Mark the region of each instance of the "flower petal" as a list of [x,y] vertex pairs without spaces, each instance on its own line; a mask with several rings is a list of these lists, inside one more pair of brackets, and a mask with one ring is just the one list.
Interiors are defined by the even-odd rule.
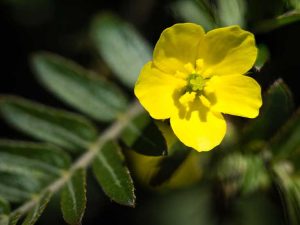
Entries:
[[220,144],[226,132],[226,123],[221,113],[213,112],[209,110],[206,106],[204,106],[201,99],[196,97],[196,99],[190,104],[188,109],[184,108],[179,109],[179,113],[172,115],[170,120],[171,126],[175,134],[182,143],[199,151],[208,151],[212,149],[216,146]]
[[161,70],[167,73],[172,74],[176,73],[176,71],[181,70],[185,64],[190,63],[195,64],[199,50],[200,45],[202,45],[204,35],[204,31],[202,27],[198,25],[191,23],[180,23],[172,26],[164,30],[161,35],[155,47],[153,55],[153,61],[156,66]]
[[171,114],[176,108],[174,101],[175,96],[176,98],[176,93],[180,90],[186,85],[186,81],[167,74],[161,71],[154,66],[152,62],[148,62],[143,68],[140,74],[134,89],[135,94],[143,106],[150,114],[153,118],[158,119],[165,119],[170,118]]
[[257,49],[255,43],[254,35],[251,33],[243,30],[237,26],[231,26],[229,27],[221,28],[210,31],[205,35],[204,40],[204,48],[201,54],[204,61],[204,75],[206,76],[236,74],[244,74],[251,69],[255,62],[257,55]]
[[262,105],[261,90],[259,85],[253,78],[243,75],[229,75],[227,76],[214,76],[206,83],[205,92],[206,97],[208,98],[212,105],[212,109],[216,111],[222,112],[228,114],[246,117],[250,118],[254,118],[258,115],[260,106]]

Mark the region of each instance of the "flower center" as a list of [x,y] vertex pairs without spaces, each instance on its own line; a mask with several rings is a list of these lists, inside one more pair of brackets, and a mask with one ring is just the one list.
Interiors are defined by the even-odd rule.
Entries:
[[189,92],[194,92],[201,93],[205,85],[206,79],[204,79],[201,75],[197,74],[190,74],[187,79],[187,83],[188,82],[186,91]]

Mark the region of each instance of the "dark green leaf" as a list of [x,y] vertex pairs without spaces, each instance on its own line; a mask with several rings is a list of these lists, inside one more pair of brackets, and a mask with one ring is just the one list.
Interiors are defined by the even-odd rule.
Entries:
[[38,77],[45,86],[57,96],[70,105],[93,118],[100,121],[110,121],[116,118],[126,107],[127,101],[123,93],[113,84],[103,79],[99,76],[88,71],[73,62],[54,54],[48,53],[39,53],[34,55],[32,62],[35,71]]
[[57,147],[52,145],[28,142],[17,141],[7,140],[1,140],[0,138],[0,152],[9,153],[9,154],[21,156],[30,159],[34,159],[58,168],[65,169],[69,167],[71,162],[71,160],[69,156],[60,149]]
[[113,142],[107,142],[103,147],[98,153],[93,163],[93,171],[99,183],[104,191],[111,199],[120,204],[131,206],[135,206],[135,201],[134,188],[133,183],[131,177],[127,168],[124,164],[124,158],[117,144]]
[[23,225],[31,225],[35,224],[38,219],[41,215],[46,207],[52,195],[48,192],[42,196],[36,204],[34,208],[29,212],[22,224]]
[[217,25],[214,18],[213,8],[208,5],[205,0],[198,0],[200,1],[192,0],[180,0],[175,2],[171,5],[172,12],[173,11],[175,15],[175,16],[187,22],[191,22],[196,23],[204,27],[205,30],[211,30],[217,27]]
[[266,20],[261,22],[254,27],[254,31],[257,33],[261,33],[268,32],[283,26],[296,22],[300,20],[300,11],[298,10],[294,10],[284,14],[273,19]]
[[[10,212],[10,206],[8,202],[3,198],[0,196],[0,216],[3,215],[8,215]],[[1,218],[0,220],[1,222]]]
[[278,186],[278,189],[282,198],[283,203],[286,207],[287,212],[289,219],[290,225],[299,225],[300,223],[300,177],[298,173],[298,175],[292,174],[293,170],[292,165],[288,163],[290,162],[284,161],[286,162],[282,162],[275,164],[273,167],[276,177],[275,176],[275,181]]
[[63,147],[71,149],[80,149],[88,147],[92,141],[96,140],[97,134],[96,130],[91,123],[84,118],[78,115],[49,107],[39,104],[17,97],[2,97],[0,104],[0,112],[4,118],[9,123],[18,129],[36,138],[54,143]]
[[26,200],[30,199],[32,194],[21,189],[13,188],[9,186],[1,184],[0,185],[0,194],[1,196],[5,196],[5,198],[7,201],[16,203],[18,202],[22,202]]
[[246,26],[245,25],[246,2],[245,0],[225,0],[227,1],[222,0],[218,0],[218,14],[220,18],[220,24],[223,26],[235,25],[239,25],[242,27]]
[[[276,157],[282,158],[286,157],[295,160],[299,159],[300,155],[299,156],[300,146],[300,109],[298,109],[294,116],[289,120],[271,141],[270,146],[271,149],[274,153]],[[300,168],[300,165],[295,165],[299,168]],[[297,154],[299,155],[294,155]]]
[[103,13],[96,17],[92,23],[91,34],[93,40],[100,54],[116,75],[124,84],[131,88],[134,86],[140,71],[144,64],[151,59],[151,51],[149,45],[130,24],[123,21],[115,15],[108,13]]
[[148,114],[144,113],[138,116],[132,120],[124,130],[121,137],[122,141],[124,142],[126,146],[143,155],[156,156],[167,155],[167,145],[165,139],[160,131],[156,125],[153,119],[150,118]]
[[242,141],[245,142],[252,140],[259,139],[266,140],[272,137],[281,126],[282,126],[292,113],[294,106],[292,96],[290,91],[286,84],[280,78],[271,86],[266,94],[263,99],[263,105],[260,114],[257,118],[250,122],[246,128],[242,137]]
[[267,61],[268,59],[269,61],[270,54],[267,46],[263,44],[259,44],[261,45],[258,45],[258,54],[255,64],[255,69],[259,71],[261,70],[261,69]]
[[270,182],[269,176],[264,164],[263,158],[261,156],[253,155],[243,155],[239,153],[233,153],[223,158],[218,164],[216,169],[217,173],[217,177],[221,182],[223,186],[226,195],[231,195],[241,191],[244,194],[252,193],[257,190],[265,188],[269,186]]
[[169,151],[170,153],[169,155],[162,158],[159,162],[157,166],[158,166],[158,170],[153,174],[150,180],[150,185],[157,186],[162,184],[170,178],[174,174],[184,161],[187,157],[190,152],[190,149],[185,146],[180,142],[179,141],[174,144],[173,145]]
[[64,187],[61,194],[61,207],[64,219],[68,224],[73,225],[77,225],[81,224],[81,222],[86,206],[86,171],[83,169],[79,169],[81,170],[76,171],[72,177],[72,178]]

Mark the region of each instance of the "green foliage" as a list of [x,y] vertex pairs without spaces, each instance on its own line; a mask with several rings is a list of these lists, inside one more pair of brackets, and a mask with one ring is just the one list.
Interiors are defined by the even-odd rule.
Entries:
[[63,216],[65,220],[68,224],[73,225],[81,224],[82,217],[83,217],[86,206],[86,171],[82,169],[79,169],[79,170],[75,172],[71,180],[67,182],[66,186],[62,189],[61,198],[61,205]]
[[150,117],[150,116],[144,113],[133,119],[123,131],[122,134],[121,139],[127,147],[135,151],[144,155],[155,156],[167,155],[167,144],[161,132],[155,123]]
[[127,86],[131,88],[133,87],[137,79],[139,72],[145,63],[151,59],[151,51],[149,45],[138,33],[132,26],[111,13],[103,13],[95,17],[91,27],[91,36],[100,54],[108,65],[110,66],[116,76]]
[[18,129],[36,138],[53,143],[72,150],[79,150],[88,146],[90,142],[95,140],[97,134],[96,130],[91,123],[84,118],[78,115],[60,110],[55,109],[23,99],[19,97],[14,97],[7,96],[1,98],[0,107],[0,111],[5,120]]
[[36,53],[32,59],[32,64],[37,76],[45,86],[47,88],[57,96],[70,105],[96,120],[103,121],[110,121],[114,119],[126,108],[127,101],[123,92],[112,83],[103,79],[99,76],[82,68],[78,65],[66,59],[51,53]]
[[[8,124],[27,135],[46,143],[37,143],[26,141],[0,140],[0,225],[14,225],[18,223],[29,225],[36,223],[52,196],[60,191],[62,216],[67,223],[73,225],[81,224],[87,202],[86,194],[88,169],[93,170],[93,176],[110,199],[119,204],[134,207],[136,201],[134,184],[123,154],[129,154],[132,149],[147,159],[155,159],[148,184],[157,189],[166,184],[181,170],[190,154],[189,148],[182,144],[162,127],[170,127],[169,121],[154,121],[141,108],[137,102],[130,104],[127,95],[131,92],[140,70],[146,61],[151,60],[151,51],[149,45],[132,25],[111,13],[101,13],[93,19],[89,33],[93,46],[116,77],[111,80],[81,67],[70,60],[48,52],[35,53],[31,59],[33,71],[44,86],[64,103],[80,113],[69,112],[40,104],[15,96],[0,96],[0,114]],[[294,103],[290,89],[280,77],[264,93],[264,103],[259,117],[244,125],[243,121],[236,121],[229,119],[226,139],[217,150],[207,153],[199,153],[196,170],[203,175],[194,188],[174,191],[166,195],[154,196],[147,213],[145,224],[228,224],[232,225],[265,224],[283,224],[280,209],[285,209],[291,225],[298,225],[300,221],[300,185],[299,172],[300,120],[299,109],[294,113]],[[299,0],[276,1],[276,10],[261,20],[256,18],[246,10],[255,3],[243,0],[218,1],[198,0],[180,0],[170,5],[173,12],[184,21],[200,23],[206,30],[221,26],[236,24],[244,27],[248,27],[257,32],[267,32],[299,20]],[[265,69],[264,64],[272,61],[271,49],[263,43],[258,46],[259,55],[255,65],[254,76]],[[280,207],[274,205],[267,193],[273,193],[274,185],[279,191],[277,198],[282,200]],[[118,88],[119,80],[123,85]],[[98,127],[104,128],[99,133]],[[193,176],[187,172],[186,177]]]
[[113,200],[121,204],[130,206],[134,207],[135,203],[134,187],[128,169],[123,165],[124,158],[117,144],[113,142],[108,142],[103,146],[102,151],[98,152],[94,160],[93,165],[93,171],[96,177],[104,192]]

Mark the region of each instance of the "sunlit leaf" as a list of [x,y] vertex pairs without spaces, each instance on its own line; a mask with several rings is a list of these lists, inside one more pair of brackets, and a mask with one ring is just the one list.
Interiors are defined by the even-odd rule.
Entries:
[[103,190],[111,199],[120,204],[131,206],[135,206],[135,199],[134,188],[133,183],[131,177],[127,168],[124,164],[124,158],[120,150],[118,145],[113,142],[107,142],[97,154],[97,155],[93,163],[93,171],[97,179]]
[[158,128],[153,120],[145,113],[138,116],[132,120],[124,130],[122,134],[121,138],[125,145],[130,148],[141,154],[152,156],[158,156],[167,154],[167,144],[164,137],[163,137],[162,133]]
[[130,88],[134,86],[140,71],[144,64],[151,59],[152,54],[149,45],[134,28],[132,25],[123,21],[116,16],[110,13],[104,13],[99,15],[93,20],[91,28],[91,35],[95,45],[97,48],[100,54],[116,75],[122,82]]
[[68,104],[95,119],[101,121],[109,121],[115,119],[121,111],[122,112],[126,107],[127,101],[124,94],[114,84],[103,79],[99,76],[88,71],[71,61],[51,53],[36,53],[32,59],[32,64],[37,76],[46,87],[56,95]]
[[46,207],[52,195],[51,193],[47,192],[39,199],[39,200],[35,205],[33,209],[29,212],[22,224],[23,225],[31,225],[35,224],[38,219],[41,215]]
[[86,171],[83,169],[79,169],[81,170],[76,171],[71,180],[67,182],[67,183],[64,187],[61,194],[61,207],[64,219],[68,224],[72,225],[76,225],[81,224],[81,222],[86,206]]
[[97,132],[90,122],[78,115],[46,106],[26,100],[19,97],[6,96],[1,98],[0,105],[0,113],[8,123],[27,134],[39,139],[51,142],[71,150],[76,150],[88,147],[91,141],[95,140],[97,136]]

